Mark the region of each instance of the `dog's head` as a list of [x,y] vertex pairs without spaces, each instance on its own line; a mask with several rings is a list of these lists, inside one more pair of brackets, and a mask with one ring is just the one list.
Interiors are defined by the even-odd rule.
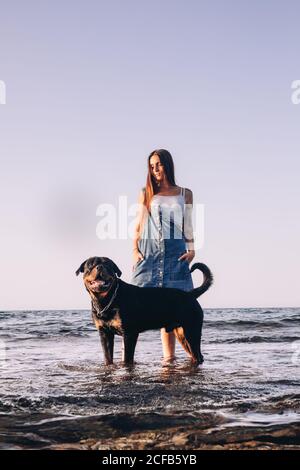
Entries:
[[122,273],[118,267],[113,261],[106,257],[91,257],[84,261],[76,271],[76,275],[79,275],[79,273],[83,273],[83,278],[85,286],[88,291],[92,297],[105,297],[109,291],[116,279],[116,274],[119,278],[122,274]]

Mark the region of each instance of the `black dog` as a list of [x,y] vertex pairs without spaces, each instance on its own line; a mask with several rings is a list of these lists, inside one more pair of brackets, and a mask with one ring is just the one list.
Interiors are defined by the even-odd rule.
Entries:
[[168,333],[174,330],[175,335],[194,363],[199,364],[203,362],[200,345],[203,319],[203,311],[196,298],[203,294],[212,285],[213,277],[208,267],[202,263],[194,263],[190,269],[190,273],[198,269],[204,274],[204,280],[201,286],[188,292],[176,288],[148,287],[140,287],[129,284],[118,278],[122,273],[113,261],[105,257],[91,257],[82,263],[76,272],[76,276],[82,271],[85,286],[91,297],[92,305],[92,315],[95,325],[99,332],[105,358],[106,365],[113,363],[114,334],[123,336],[124,344],[124,364],[133,364],[134,353],[139,333],[147,330],[165,328]]

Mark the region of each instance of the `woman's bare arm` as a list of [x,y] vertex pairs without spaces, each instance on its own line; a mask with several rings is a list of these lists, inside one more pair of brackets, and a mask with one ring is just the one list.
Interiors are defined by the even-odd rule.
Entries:
[[182,255],[180,256],[178,260],[186,260],[190,263],[193,259],[195,255],[194,246],[193,228],[192,221],[193,194],[192,191],[186,188],[185,193],[184,217],[183,228],[183,235],[186,243],[186,247],[187,251]]
[[139,204],[138,211],[134,233],[133,245],[133,249],[134,251],[138,251],[138,243],[140,236],[141,232],[141,228],[143,216],[143,214],[145,210],[146,209],[144,204],[145,198],[145,193],[143,189],[142,189],[139,194],[138,203]]
[[188,251],[194,251],[194,244],[193,225],[192,221],[193,199],[193,194],[191,190],[186,188],[185,195],[185,200],[184,221],[184,235]]

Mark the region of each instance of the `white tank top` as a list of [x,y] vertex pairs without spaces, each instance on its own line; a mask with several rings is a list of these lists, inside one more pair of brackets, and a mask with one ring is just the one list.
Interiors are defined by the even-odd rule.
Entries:
[[176,204],[180,204],[183,208],[184,207],[185,199],[185,188],[181,188],[180,193],[177,195],[165,195],[155,194],[152,198],[151,204],[154,201],[156,201],[160,204],[161,203],[165,203],[168,205]]
[[184,217],[185,193],[185,188],[181,188],[179,195],[165,195],[155,194],[152,198],[151,203],[151,207],[155,206],[159,206],[162,214],[163,225],[168,225],[168,221],[171,219],[178,228],[178,229],[182,230],[183,219]]

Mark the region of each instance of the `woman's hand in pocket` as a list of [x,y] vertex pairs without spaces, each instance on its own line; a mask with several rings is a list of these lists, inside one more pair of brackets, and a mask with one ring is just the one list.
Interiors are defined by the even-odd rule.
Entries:
[[195,252],[194,250],[190,250],[186,252],[178,258],[178,262],[180,260],[186,260],[189,264],[192,261],[195,256]]
[[134,249],[133,254],[133,266],[132,270],[134,270],[136,264],[140,261],[144,259],[143,255],[142,254],[138,249]]

